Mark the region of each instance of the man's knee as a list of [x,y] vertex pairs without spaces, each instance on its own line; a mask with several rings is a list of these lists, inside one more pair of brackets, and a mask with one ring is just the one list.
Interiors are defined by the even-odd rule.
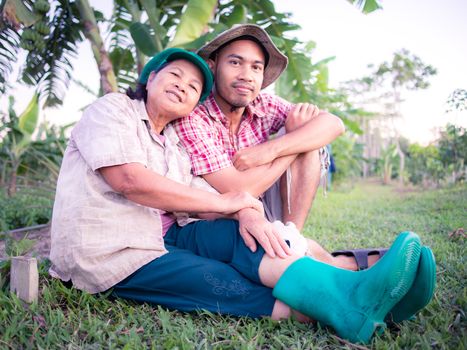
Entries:
[[303,162],[311,163],[315,165],[319,165],[320,163],[320,157],[319,150],[315,150],[313,151],[305,152],[300,154],[297,158]]
[[321,166],[319,150],[314,150],[316,151],[312,151],[301,153],[291,165],[292,175],[295,171],[295,173],[299,174],[300,178],[304,176],[314,176],[314,175],[318,176],[321,172]]

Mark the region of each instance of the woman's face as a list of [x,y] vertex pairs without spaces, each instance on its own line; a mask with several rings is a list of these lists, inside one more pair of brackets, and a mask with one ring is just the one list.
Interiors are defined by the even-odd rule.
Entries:
[[179,59],[171,62],[165,67],[157,73],[153,72],[150,75],[146,86],[148,94],[147,103],[151,112],[156,116],[171,119],[171,120],[189,115],[199,101],[203,86],[203,76],[200,70],[195,65],[188,61],[183,59]]

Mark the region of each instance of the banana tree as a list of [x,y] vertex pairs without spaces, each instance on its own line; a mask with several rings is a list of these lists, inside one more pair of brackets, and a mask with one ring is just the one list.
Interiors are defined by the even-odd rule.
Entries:
[[[221,32],[237,23],[254,23],[264,27],[275,43],[289,58],[289,66],[276,84],[276,93],[292,101],[313,101],[323,106],[329,106],[331,102],[327,85],[327,63],[334,58],[331,57],[315,63],[311,62],[311,53],[315,43],[304,44],[288,33],[301,28],[290,21],[290,15],[277,12],[272,1],[268,0],[251,1],[247,0],[233,0],[227,1],[205,0],[172,1],[168,0],[156,2],[145,0],[116,0],[115,5],[114,24],[112,28],[113,40],[112,49],[110,54],[115,70],[120,89],[124,89],[134,82],[142,66],[141,57],[145,60],[149,57],[166,48],[175,46],[195,50]],[[133,65],[137,62],[137,69]]]
[[348,2],[349,2],[355,6],[361,11],[366,14],[377,10],[382,9],[382,7],[378,0],[348,0]]
[[117,87],[113,70],[97,26],[97,20],[102,18],[101,14],[94,11],[87,0],[56,0],[52,1],[42,0],[3,0],[0,6],[0,73],[0,92],[4,92],[8,87],[8,79],[12,69],[11,62],[16,62],[17,55],[20,48],[27,52],[26,60],[23,64],[21,80],[27,84],[37,86],[37,90],[41,98],[45,100],[44,107],[61,105],[72,76],[73,67],[70,60],[78,54],[77,45],[86,37],[90,42],[101,77],[101,90],[105,92],[116,91]]
[[120,90],[124,90],[135,82],[137,77],[148,58],[169,47],[175,46],[193,49],[196,41],[199,37],[203,38],[200,45],[207,40],[203,35],[208,29],[218,5],[216,0],[176,0],[155,1],[143,0],[115,0],[114,13],[112,18],[110,55]]
[[[176,46],[192,49],[199,47],[218,33],[237,23],[255,23],[265,28],[282,51],[289,55],[290,65],[281,81],[289,83],[278,87],[278,93],[283,94],[284,85],[294,89],[294,95],[314,99],[326,95],[309,88],[314,84],[325,85],[327,75],[326,66],[327,60],[310,65],[309,58],[297,39],[285,39],[287,32],[300,28],[289,20],[290,15],[276,12],[272,1],[268,0],[126,0],[114,0],[114,15],[111,20],[112,41],[108,56],[96,23],[103,19],[101,14],[92,8],[88,0],[3,0],[0,5],[0,92],[4,92],[8,87],[8,78],[20,47],[28,52],[21,80],[29,84],[39,86],[39,93],[46,98],[45,107],[61,104],[73,72],[71,58],[77,55],[77,44],[86,37],[90,41],[101,77],[101,93],[115,91],[118,85],[121,90],[133,84],[147,57],[167,47]],[[380,9],[378,0],[348,0],[365,13]]]
[[[18,169],[20,167],[23,156],[33,142],[32,137],[36,130],[38,125],[39,112],[38,99],[38,94],[35,94],[24,111],[18,116],[14,110],[14,98],[10,97],[9,111],[8,116],[4,115],[2,119],[2,125],[0,130],[4,136],[0,144],[0,152],[6,156],[3,162],[3,172],[8,175],[7,193],[10,197],[14,195],[16,191]],[[4,161],[8,158],[8,162]]]
[[82,20],[84,28],[82,28],[84,34],[91,44],[92,49],[100,74],[101,79],[100,83],[101,89],[104,94],[110,92],[117,92],[117,82],[107,50],[105,49],[104,42],[101,36],[94,11],[87,0],[77,0],[76,5]]
[[382,177],[383,184],[388,184],[391,182],[392,174],[394,166],[394,163],[398,154],[396,145],[394,144],[390,144],[381,152],[381,156],[382,168],[381,167],[382,175],[381,173]]

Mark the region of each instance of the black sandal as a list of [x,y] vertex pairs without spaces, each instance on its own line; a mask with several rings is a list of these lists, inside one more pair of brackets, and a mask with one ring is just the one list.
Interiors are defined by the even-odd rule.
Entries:
[[344,250],[340,250],[332,252],[331,255],[335,257],[342,255],[350,257],[354,257],[357,265],[357,270],[364,270],[368,268],[368,255],[374,255],[378,254],[380,259],[388,250],[388,248],[370,248],[368,249],[362,249]]

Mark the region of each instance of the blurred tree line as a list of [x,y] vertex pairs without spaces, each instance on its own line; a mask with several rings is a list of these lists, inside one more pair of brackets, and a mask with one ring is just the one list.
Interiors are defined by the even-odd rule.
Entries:
[[[342,118],[347,128],[347,134],[334,142],[332,147],[337,167],[335,179],[339,181],[377,175],[387,182],[398,177],[400,181],[429,186],[465,180],[465,130],[456,126],[448,126],[437,143],[427,147],[410,145],[397,134],[393,124],[400,115],[399,110],[404,91],[426,88],[429,84],[429,77],[437,71],[406,50],[395,53],[393,60],[376,66],[369,75],[332,90],[328,85],[328,63],[335,58],[331,56],[317,62],[313,57],[315,42],[302,42],[293,36],[293,31],[301,28],[291,21],[291,14],[277,12],[272,0],[114,0],[112,14],[109,19],[93,8],[89,0],[3,0],[0,5],[0,93],[5,97],[16,84],[26,84],[35,88],[36,93],[24,112],[15,111],[14,98],[10,96],[8,110],[0,111],[0,188],[0,207],[14,206],[12,213],[24,208],[24,213],[16,215],[27,220],[21,223],[5,224],[6,209],[0,213],[0,230],[10,226],[32,224],[43,221],[50,213],[58,171],[67,140],[67,131],[71,125],[59,127],[40,122],[39,114],[42,109],[61,105],[71,80],[89,91],[93,91],[73,76],[73,61],[79,55],[78,44],[86,40],[90,43],[100,75],[100,87],[96,97],[112,91],[123,91],[134,84],[147,59],[163,49],[175,46],[194,50],[236,23],[254,23],[264,27],[275,43],[289,58],[289,65],[275,85],[275,92],[293,102],[310,101]],[[366,14],[382,8],[377,0],[347,0]],[[462,110],[466,105],[466,90],[456,90],[450,98],[449,105],[452,110]],[[18,62],[19,52],[25,53],[23,62]],[[14,66],[21,66],[18,75],[14,76]],[[20,195],[27,199],[13,205]]]

